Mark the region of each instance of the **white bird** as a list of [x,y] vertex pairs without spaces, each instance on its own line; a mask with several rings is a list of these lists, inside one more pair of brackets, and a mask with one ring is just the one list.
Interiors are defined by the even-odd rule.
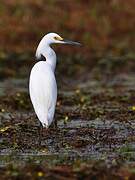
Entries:
[[57,85],[54,72],[55,72],[56,62],[56,55],[54,51],[49,45],[57,43],[62,44],[68,44],[79,45],[81,44],[76,42],[65,40],[57,34],[55,33],[49,33],[43,37],[38,46],[36,52],[36,58],[38,61],[33,67],[30,74],[29,87],[30,97],[36,114],[43,127],[44,127],[48,128],[51,124],[53,122],[57,97]]

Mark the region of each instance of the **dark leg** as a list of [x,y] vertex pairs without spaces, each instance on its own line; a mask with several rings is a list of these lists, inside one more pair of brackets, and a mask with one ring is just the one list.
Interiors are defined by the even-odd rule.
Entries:
[[57,128],[57,119],[55,117],[54,122],[54,128]]
[[57,129],[57,122],[55,118],[54,121],[52,123],[51,127],[55,129]]
[[42,139],[43,133],[43,127],[41,122],[40,122],[38,130],[39,138],[39,145],[41,146]]

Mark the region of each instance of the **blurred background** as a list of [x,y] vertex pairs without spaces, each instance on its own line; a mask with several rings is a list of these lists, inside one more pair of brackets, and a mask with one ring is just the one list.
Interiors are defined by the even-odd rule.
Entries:
[[[85,173],[84,165],[81,172],[79,169],[84,156],[84,163],[88,159],[106,160],[105,162],[108,166],[97,165],[96,163],[92,166],[92,161],[90,161],[90,170],[86,167],[86,176],[94,178],[105,179],[104,172],[111,179],[116,179],[114,175],[114,171],[119,178],[130,179],[126,170],[122,170],[119,174],[117,170],[121,162],[122,167],[135,161],[135,144],[133,143],[135,139],[135,72],[135,0],[33,0],[0,0],[0,155],[0,168],[11,161],[14,167],[18,162],[22,165],[26,155],[30,156],[31,163],[33,157],[39,164],[39,168],[27,167],[18,172],[16,167],[6,171],[0,169],[0,173],[3,177],[12,176],[21,179],[20,173],[27,177],[22,179],[28,179],[32,178],[30,171],[32,171],[36,177],[41,177],[47,175],[47,170],[43,173],[49,163],[58,165],[57,161],[64,164],[64,170],[61,167],[52,173],[55,180],[67,171],[65,176],[73,179],[77,177],[83,178]],[[39,139],[39,125],[29,98],[28,89],[29,74],[33,65],[37,62],[35,59],[35,52],[38,44],[44,35],[49,32],[55,32],[64,38],[82,43],[81,47],[70,46],[66,45],[52,45],[56,52],[58,61],[56,71],[56,75],[58,86],[58,98],[55,117],[58,121],[58,129],[49,129],[41,139]],[[82,159],[75,164],[76,171],[67,170],[65,167],[67,161],[71,165],[71,161],[77,158],[78,156]],[[14,161],[6,156],[13,155],[24,155],[21,157],[17,156]],[[110,163],[114,169],[110,176]],[[135,173],[134,169],[129,168],[129,173]],[[77,172],[79,176],[74,176],[73,172]],[[42,159],[46,164],[41,165]],[[51,165],[51,170],[48,172],[54,171]],[[64,155],[68,156],[66,161]],[[60,176],[56,176],[58,171]],[[59,154],[58,158],[54,156]],[[42,154],[45,156],[38,157]],[[40,160],[35,158],[41,158]]]
[[[68,39],[79,41],[84,45],[80,48],[76,47],[64,46],[58,45],[54,47],[58,56],[58,78],[62,78],[60,74],[64,73],[64,78],[74,76],[75,79],[82,78],[86,79],[91,70],[99,65],[101,67],[100,71],[106,67],[106,66],[110,68],[108,72],[113,68],[113,73],[124,71],[132,72],[135,68],[133,60],[135,56],[134,49],[135,51],[135,1],[133,0],[126,1],[120,0],[111,0],[109,1],[105,0],[101,1],[97,0],[37,0],[30,0],[1,0],[0,7],[0,61],[1,65],[0,70],[0,78],[15,77],[27,77],[33,63],[35,63],[35,51],[39,42],[44,35],[49,32],[55,32]],[[124,60],[120,58],[124,56]]]

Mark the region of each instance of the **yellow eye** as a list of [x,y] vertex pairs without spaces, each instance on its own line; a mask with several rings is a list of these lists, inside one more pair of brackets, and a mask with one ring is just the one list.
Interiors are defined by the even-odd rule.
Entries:
[[58,36],[55,36],[54,39],[60,41],[61,41],[63,40],[64,39]]

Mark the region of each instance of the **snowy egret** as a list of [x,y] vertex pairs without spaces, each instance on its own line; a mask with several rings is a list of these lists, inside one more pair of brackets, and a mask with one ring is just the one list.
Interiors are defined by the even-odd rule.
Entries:
[[36,58],[38,61],[34,66],[31,71],[30,76],[29,86],[30,96],[35,112],[37,116],[43,127],[44,127],[48,128],[51,124],[53,122],[57,97],[57,84],[55,79],[55,75],[54,73],[56,65],[56,55],[54,51],[50,46],[51,44],[60,43],[58,44],[63,44],[80,45],[80,43],[67,40],[64,39],[57,34],[55,33],[49,33],[43,37],[40,42],[37,48],[36,53]]

